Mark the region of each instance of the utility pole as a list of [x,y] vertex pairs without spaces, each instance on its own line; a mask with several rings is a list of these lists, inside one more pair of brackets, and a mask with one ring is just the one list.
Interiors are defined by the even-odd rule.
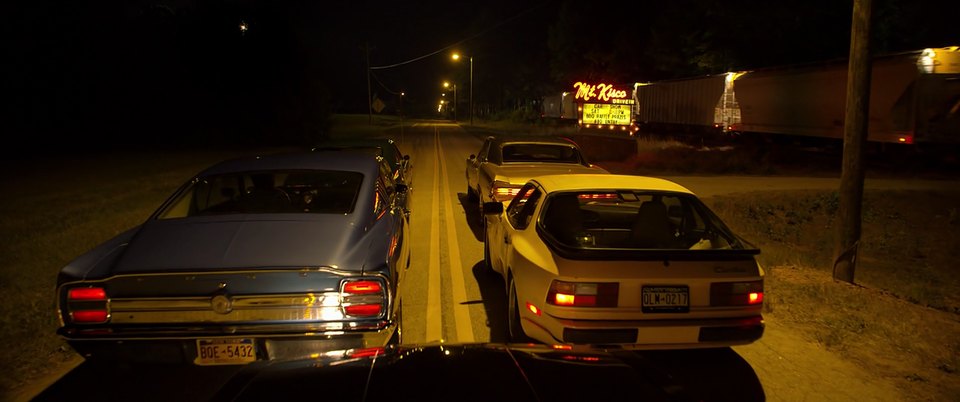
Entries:
[[863,148],[867,140],[871,75],[871,59],[869,51],[869,43],[872,0],[854,0],[849,61],[847,79],[842,169],[839,193],[838,226],[834,255],[833,278],[853,284],[861,235],[863,190],[865,175],[865,170],[862,163]]
[[369,47],[369,42],[365,43],[366,65],[367,94],[366,98],[368,105],[368,123],[372,125],[372,111],[371,88],[370,74]]
[[469,98],[470,116],[470,125],[473,126],[473,116],[474,112],[473,99],[473,56],[469,56],[470,66],[470,89],[469,93],[470,99]]
[[[470,64],[469,69],[470,78],[469,89],[469,111],[470,125],[473,125],[473,116],[474,112],[473,99],[473,56],[470,56],[469,59]],[[459,60],[461,57],[457,52],[452,55],[452,60]],[[455,91],[455,100],[456,98],[456,86],[454,86]],[[456,119],[456,107],[455,110],[455,121]],[[457,105],[455,101],[455,106]]]
[[403,122],[402,103],[403,97],[405,94],[404,92],[400,92],[399,96],[398,111],[400,123],[400,132],[401,138],[400,143],[404,145],[404,131]]

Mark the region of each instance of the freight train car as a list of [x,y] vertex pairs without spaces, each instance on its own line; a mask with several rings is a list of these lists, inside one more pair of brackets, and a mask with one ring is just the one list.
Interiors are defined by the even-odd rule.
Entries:
[[725,118],[717,113],[738,111],[738,108],[724,107],[721,103],[725,97],[732,97],[733,91],[725,91],[725,83],[732,83],[732,75],[723,74],[647,83],[636,83],[634,90],[636,121],[642,131],[649,132],[695,134],[706,135],[722,131],[722,128],[739,121],[739,115]]
[[568,92],[564,92],[559,95],[547,96],[543,97],[542,102],[542,109],[541,117],[545,119],[551,119],[577,121],[578,115],[577,107],[572,93]]
[[[638,126],[649,132],[679,132],[700,135],[725,133],[749,135],[755,137],[779,137],[843,139],[847,74],[847,61],[835,61],[796,66],[753,70],[675,80],[636,84],[634,92]],[[868,141],[880,143],[931,144],[960,144],[960,52],[957,47],[948,47],[874,57],[872,65]]]

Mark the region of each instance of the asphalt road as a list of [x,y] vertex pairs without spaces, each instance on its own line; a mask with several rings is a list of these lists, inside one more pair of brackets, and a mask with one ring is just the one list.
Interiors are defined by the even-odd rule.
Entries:
[[[482,242],[477,204],[466,200],[464,169],[467,156],[480,150],[481,140],[456,125],[436,122],[408,125],[399,141],[401,150],[410,154],[414,175],[411,193],[412,263],[407,278],[407,290],[403,302],[403,344],[494,342],[506,342],[506,298],[502,277],[482,271]],[[744,347],[694,351],[643,352],[662,364],[665,371],[680,383],[710,400],[850,400],[842,396],[859,395],[871,400],[896,400],[896,392],[881,384],[852,384],[841,381],[825,381],[822,374],[810,373],[825,359],[839,359],[827,353],[804,350],[800,342],[792,341],[788,330],[772,329],[768,323],[768,334],[758,343]],[[81,394],[83,400],[205,400],[230,377],[236,368],[185,368],[125,366],[109,367],[81,364],[33,399],[37,401],[70,400]],[[667,177],[705,197],[744,191],[807,188],[824,189],[838,188],[837,179],[804,178],[709,177]],[[895,182],[878,181],[869,183],[867,187],[886,188],[891,186],[924,188],[943,186],[943,182]],[[839,367],[835,377],[843,377],[843,370],[856,370],[855,365],[835,362],[830,367]],[[851,390],[858,386],[869,387],[870,391]]]

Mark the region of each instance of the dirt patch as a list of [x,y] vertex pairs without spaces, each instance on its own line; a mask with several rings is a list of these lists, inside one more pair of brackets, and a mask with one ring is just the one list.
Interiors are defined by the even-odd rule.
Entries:
[[[960,307],[956,296],[960,286],[955,263],[960,246],[959,225],[955,210],[960,203],[960,193],[924,191],[868,191],[865,196],[860,256],[855,285],[833,280],[830,269],[837,202],[836,193],[821,191],[796,191],[757,193],[714,197],[706,201],[734,230],[758,245],[763,252],[760,258],[766,269],[765,315],[772,329],[760,344],[768,343],[776,338],[789,339],[778,333],[788,331],[800,342],[806,342],[830,353],[857,368],[841,372],[851,381],[874,385],[847,388],[862,394],[825,398],[831,400],[901,400],[942,401],[955,400],[960,393],[960,380],[956,371],[960,362]],[[824,357],[804,364],[802,359],[789,367],[807,372],[803,379],[819,378],[819,372],[839,363]],[[862,395],[865,389],[879,389],[891,385],[897,392],[894,398]],[[800,389],[803,399],[823,399],[813,390]],[[839,379],[827,375],[821,387],[831,388]],[[767,359],[764,364],[753,365],[761,377],[771,360]],[[770,345],[782,354],[791,349],[782,345]]]

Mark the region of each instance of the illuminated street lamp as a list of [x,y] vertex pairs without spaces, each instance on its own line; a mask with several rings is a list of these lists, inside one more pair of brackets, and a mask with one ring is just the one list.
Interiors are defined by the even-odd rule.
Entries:
[[[472,90],[473,86],[473,57],[471,56],[469,57],[470,67],[470,81],[469,104],[470,124],[473,125],[473,112],[474,114]],[[457,53],[455,53],[451,56],[454,61],[459,61],[461,56]]]
[[[454,82],[454,84],[452,84],[454,91],[453,109],[454,113],[454,122],[458,121],[457,116],[457,86]],[[448,82],[444,82],[443,84],[444,88],[448,88],[452,85]]]

